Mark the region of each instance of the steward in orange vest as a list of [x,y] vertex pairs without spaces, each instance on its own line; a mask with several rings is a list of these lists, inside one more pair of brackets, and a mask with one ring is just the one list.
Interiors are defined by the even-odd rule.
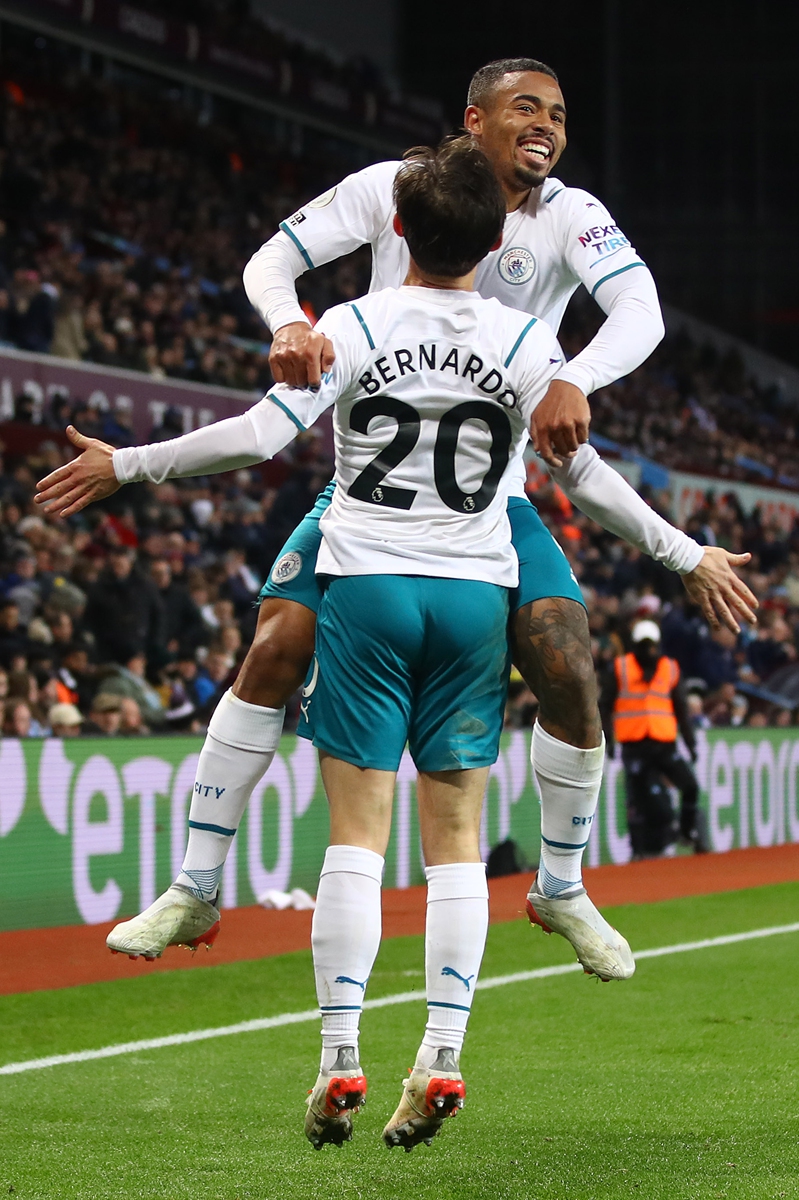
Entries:
[[679,728],[692,759],[696,758],[695,734],[689,719],[677,663],[661,653],[659,628],[653,620],[637,622],[632,631],[632,651],[615,659],[604,683],[601,707],[608,751],[613,754],[615,741],[621,744],[626,779],[627,815],[633,853],[637,858],[660,853],[678,838],[670,798],[664,786],[663,776],[681,792],[679,835],[697,850],[704,849],[704,840],[698,829],[698,783],[689,765],[677,752],[676,740]]

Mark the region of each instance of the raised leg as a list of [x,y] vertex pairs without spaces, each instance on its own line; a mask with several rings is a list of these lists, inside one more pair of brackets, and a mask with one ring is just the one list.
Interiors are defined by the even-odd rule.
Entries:
[[540,702],[539,717],[533,732],[531,760],[541,796],[541,846],[539,871],[528,897],[528,913],[532,922],[569,939],[585,969],[605,980],[628,978],[634,971],[634,960],[625,939],[604,920],[585,892],[582,882],[582,860],[596,812],[604,761],[604,745],[586,611],[577,601],[566,598],[538,599],[518,610],[512,621],[512,652],[517,666]]
[[167,945],[212,943],[219,928],[219,914],[216,903],[219,881],[231,844],[252,791],[270,765],[281,736],[286,701],[303,682],[313,653],[316,616],[312,610],[294,601],[268,599],[262,604],[255,638],[235,685],[222,699],[213,715],[199,759],[189,816],[189,838],[182,869],[175,884],[146,911],[114,928],[107,940],[110,949],[135,956],[160,957]]

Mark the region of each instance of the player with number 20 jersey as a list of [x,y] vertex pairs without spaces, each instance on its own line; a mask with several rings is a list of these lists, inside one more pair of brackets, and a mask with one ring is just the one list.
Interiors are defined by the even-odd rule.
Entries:
[[[276,387],[269,397],[303,427],[312,423],[322,409],[335,402],[336,486],[319,526],[323,536],[315,570],[322,578],[371,577],[365,588],[350,584],[341,614],[341,590],[331,586],[321,606],[312,692],[307,684],[299,732],[330,753],[363,767],[396,771],[404,747],[412,697],[418,690],[414,669],[401,670],[393,636],[389,648],[374,625],[375,576],[415,576],[427,581],[412,600],[406,586],[402,605],[396,583],[384,593],[401,644],[407,643],[409,626],[420,626],[419,603],[430,599],[430,581],[471,581],[491,588],[453,590],[438,585],[433,608],[449,618],[449,632],[438,631],[451,651],[458,609],[471,611],[473,625],[442,690],[440,673],[431,668],[437,649],[429,646],[435,730],[412,725],[411,749],[419,768],[430,772],[491,764],[496,758],[505,688],[507,592],[519,582],[507,510],[512,465],[523,452],[532,413],[562,360],[554,335],[546,324],[467,291],[408,286],[373,294],[327,312],[320,325],[336,344],[336,361],[318,393]],[[470,671],[475,671],[476,689],[470,692]],[[470,738],[454,728],[469,724]]]

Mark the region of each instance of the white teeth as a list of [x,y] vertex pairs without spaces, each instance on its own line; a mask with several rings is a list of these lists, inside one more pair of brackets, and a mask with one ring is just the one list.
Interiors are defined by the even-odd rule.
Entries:
[[524,143],[520,146],[525,152],[533,154],[541,158],[546,159],[550,158],[551,150],[549,147],[539,143]]

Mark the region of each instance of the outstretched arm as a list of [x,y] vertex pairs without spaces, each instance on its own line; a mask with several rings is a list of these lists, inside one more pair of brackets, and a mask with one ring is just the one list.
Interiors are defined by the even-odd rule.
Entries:
[[98,439],[85,437],[72,426],[67,429],[68,438],[81,453],[71,462],[51,473],[37,484],[36,503],[45,506],[50,514],[65,517],[74,515],[90,504],[110,496],[126,483],[141,481],[160,483],[167,479],[224,472],[256,464],[274,456],[296,436],[302,426],[266,398],[241,416],[218,422],[169,441],[117,450]]
[[711,626],[717,628],[722,623],[735,632],[740,632],[737,619],[754,624],[758,602],[746,584],[735,574],[734,567],[746,565],[751,555],[735,555],[718,547],[702,547],[686,534],[670,524],[649,507],[622,476],[600,458],[592,447],[586,444],[560,468],[548,467],[549,473],[578,508],[603,527],[681,575],[687,592],[693,601],[699,605]]

